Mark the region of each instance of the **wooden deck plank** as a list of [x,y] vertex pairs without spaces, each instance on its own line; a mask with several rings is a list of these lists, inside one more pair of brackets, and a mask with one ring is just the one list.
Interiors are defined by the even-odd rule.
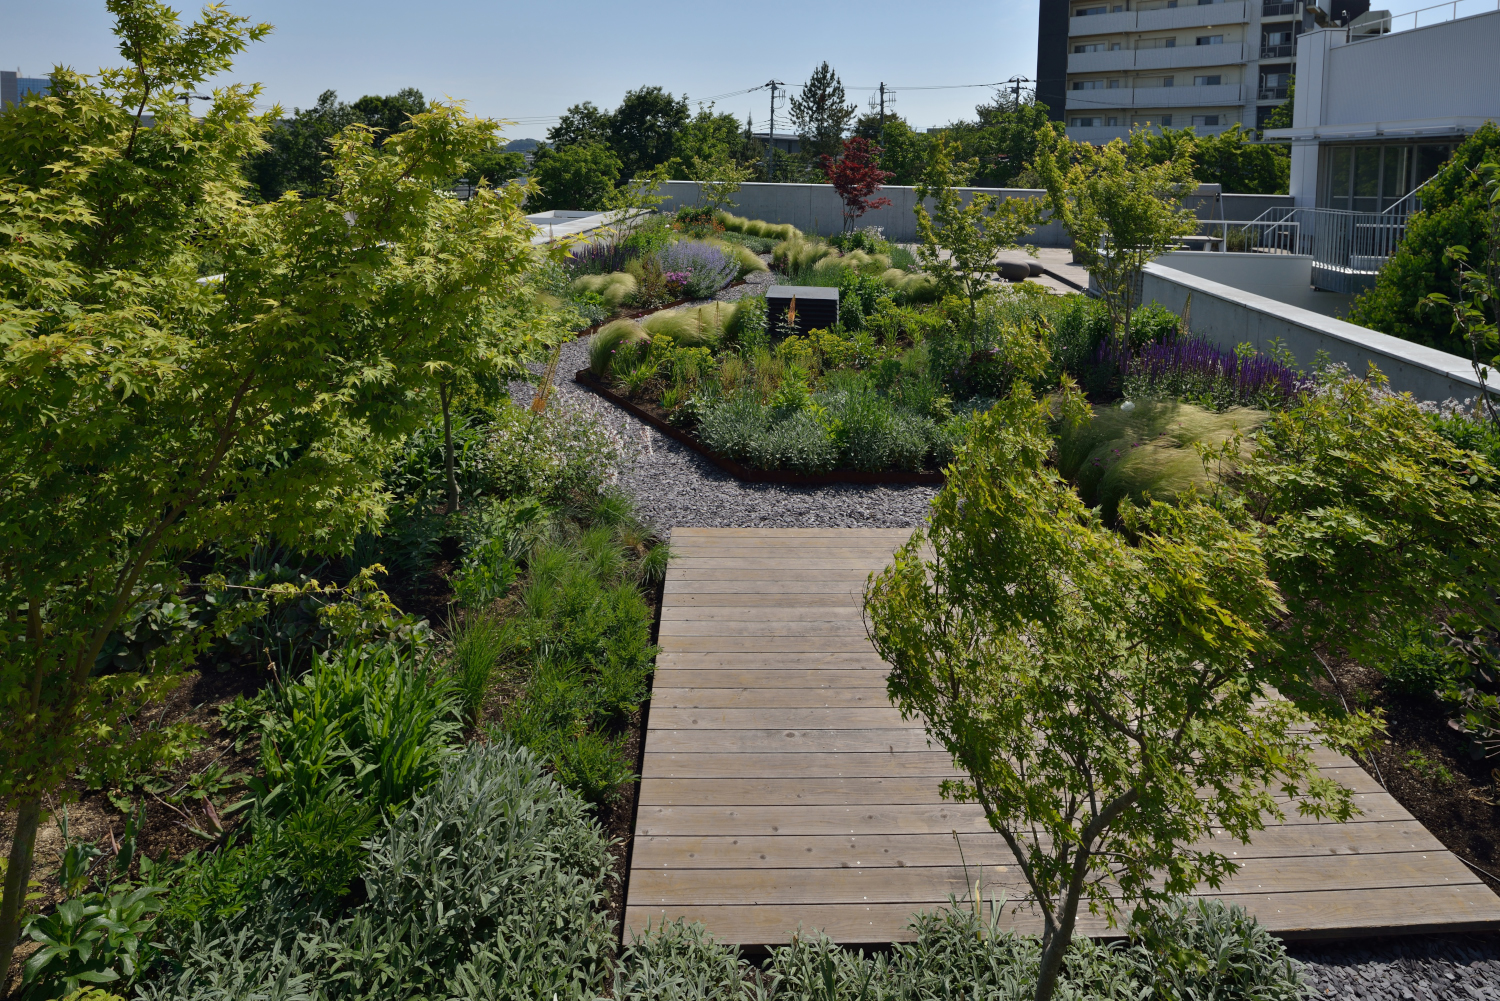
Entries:
[[[1022,894],[1009,852],[975,805],[943,802],[938,785],[957,774],[948,755],[885,701],[887,670],[866,639],[862,609],[865,582],[911,534],[906,530],[734,530],[674,528],[662,612],[626,909],[629,930],[666,916],[703,920],[722,940],[751,945],[783,944],[798,926],[822,928],[841,942],[875,944],[909,939],[911,914],[967,892],[967,875],[982,869],[988,889]],[[1352,789],[1363,814],[1344,826],[1295,816],[1253,835],[1249,846],[1224,837],[1206,843],[1243,866],[1217,894],[1244,905],[1280,935],[1300,937],[1500,927],[1500,901],[1362,770],[1342,755],[1320,750],[1317,765]],[[1001,923],[1032,932],[1035,916],[1024,906],[1008,910]],[[1100,919],[1087,917],[1081,930],[1108,936]]]
[[[901,903],[930,907],[941,905],[951,896],[970,898],[977,890],[984,895],[1001,893],[1011,900],[1027,899],[1029,890],[1014,861],[999,865],[794,869],[641,870],[633,879],[631,903],[637,906],[704,904],[780,904]],[[1237,873],[1211,895],[1228,900],[1248,894],[1480,885],[1484,885],[1446,852],[1353,855],[1331,869],[1323,857],[1246,859]]]
[[[635,840],[632,865],[636,869],[662,869],[891,867],[951,865],[960,858],[952,834],[881,834],[856,836],[840,835],[702,836],[640,837]],[[1316,825],[1275,826],[1256,834],[1248,846],[1228,837],[1205,840],[1201,846],[1222,853],[1234,860],[1275,857],[1324,857],[1336,855],[1443,851],[1442,845],[1415,820],[1391,822],[1353,822],[1340,826],[1336,840]],[[1010,864],[1014,858],[999,834],[990,832],[962,836],[963,858],[978,865]]]
[[653,714],[666,709],[707,709],[785,707],[888,706],[885,683],[870,684],[861,678],[859,684],[828,684],[821,687],[784,687],[763,683],[733,687],[705,687],[701,685],[688,685],[681,687],[663,687],[660,681],[669,680],[675,685],[681,683],[680,672],[671,672],[666,679],[658,674],[658,683],[653,687],[651,701]]
[[[1301,892],[1240,895],[1233,900],[1287,940],[1342,938],[1357,935],[1415,934],[1485,930],[1495,928],[1494,894],[1481,884],[1428,888],[1417,894],[1409,888]],[[630,905],[626,912],[627,935],[636,935],[648,921],[659,924],[663,917],[701,921],[723,941],[740,944],[786,943],[799,926],[822,929],[840,943],[865,944],[914,940],[910,926],[913,910],[910,904],[876,904],[838,905],[684,905],[667,908]],[[1036,934],[1040,923],[1027,911],[1008,905],[1002,913],[1001,927]],[[1121,933],[1093,915],[1079,914],[1079,933],[1105,938],[1120,937]]]
[[[813,778],[800,776],[793,778],[749,778],[715,779],[653,778],[642,780],[639,801],[642,806],[703,805],[748,805],[761,806],[790,805],[942,804],[940,786],[943,776],[901,777],[882,776],[856,777],[837,776]],[[1345,769],[1324,769],[1325,773],[1359,794],[1376,794],[1384,792],[1374,778],[1356,766]],[[954,769],[951,777],[961,777],[961,773]]]

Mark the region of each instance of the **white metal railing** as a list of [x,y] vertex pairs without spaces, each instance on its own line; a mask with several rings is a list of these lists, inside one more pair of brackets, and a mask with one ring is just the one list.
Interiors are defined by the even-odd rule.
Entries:
[[1373,286],[1375,276],[1404,239],[1411,213],[1409,204],[1401,211],[1376,213],[1320,208],[1272,207],[1250,222],[1200,220],[1199,233],[1184,242],[1201,244],[1194,248],[1212,251],[1300,254],[1313,257],[1313,285],[1333,291],[1353,293]]
[[1420,9],[1402,14],[1368,19],[1359,25],[1361,32],[1376,35],[1398,32],[1458,19],[1500,9],[1500,0],[1450,0],[1450,2]]
[[1297,254],[1306,252],[1302,247],[1300,224],[1297,220],[1268,220],[1242,221],[1199,219],[1198,233],[1183,239],[1188,249],[1237,253]]

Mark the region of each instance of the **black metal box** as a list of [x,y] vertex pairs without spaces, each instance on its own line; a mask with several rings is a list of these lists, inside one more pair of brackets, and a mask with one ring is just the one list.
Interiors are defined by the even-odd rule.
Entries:
[[837,288],[797,286],[771,286],[766,293],[768,325],[768,331],[772,336],[776,335],[791,303],[796,302],[795,323],[798,333],[804,334],[813,329],[826,329],[832,327],[839,319],[839,292]]

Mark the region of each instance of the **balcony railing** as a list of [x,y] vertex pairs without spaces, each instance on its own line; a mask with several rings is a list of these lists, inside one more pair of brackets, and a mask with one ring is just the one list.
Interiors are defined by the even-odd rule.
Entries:
[[1263,3],[1261,17],[1266,18],[1288,16],[1297,14],[1300,3],[1296,2],[1273,2],[1267,0]]
[[1285,86],[1278,87],[1263,87],[1258,90],[1258,101],[1287,100],[1289,93],[1289,87]]
[[1277,45],[1262,45],[1260,52],[1260,58],[1267,59],[1289,58],[1295,55],[1295,43]]

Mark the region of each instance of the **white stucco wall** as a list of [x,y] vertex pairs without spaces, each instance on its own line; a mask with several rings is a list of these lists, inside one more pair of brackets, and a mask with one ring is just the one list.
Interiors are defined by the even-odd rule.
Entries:
[[1163,255],[1157,260],[1162,266],[1220,283],[1260,296],[1336,318],[1346,316],[1353,297],[1311,288],[1312,257],[1307,255],[1198,252],[1176,252]]

